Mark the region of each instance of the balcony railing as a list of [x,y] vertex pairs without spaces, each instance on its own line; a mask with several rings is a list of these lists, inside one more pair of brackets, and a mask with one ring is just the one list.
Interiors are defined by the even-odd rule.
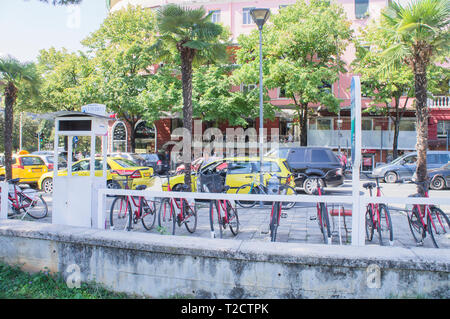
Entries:
[[[351,132],[348,130],[341,130],[340,133],[336,130],[308,130],[308,146],[324,146],[334,148],[341,147],[345,148],[351,146]],[[393,144],[394,131],[366,131],[362,130],[362,148],[369,149],[391,149]],[[416,131],[400,131],[398,139],[398,149],[410,150],[415,148],[416,140]]]
[[428,99],[427,102],[428,107],[433,108],[450,108],[450,96],[436,96]]

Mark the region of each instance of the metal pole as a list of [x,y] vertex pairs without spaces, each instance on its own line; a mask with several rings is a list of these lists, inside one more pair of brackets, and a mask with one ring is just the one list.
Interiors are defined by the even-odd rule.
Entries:
[[19,128],[20,132],[19,136],[20,134],[19,139],[20,139],[19,144],[19,149],[22,150],[22,118],[23,114],[21,111],[20,116],[20,121],[19,126],[20,126]]
[[41,133],[39,131],[38,133],[38,151],[40,151],[40,137]]
[[[259,143],[260,163],[260,184],[264,186],[263,167],[263,135],[264,131],[263,124],[263,79],[262,56],[262,26],[258,26],[259,32],[259,64],[260,62],[259,69],[260,76],[259,83],[259,100],[260,114],[259,137]],[[260,202],[260,207],[263,207],[263,201]]]

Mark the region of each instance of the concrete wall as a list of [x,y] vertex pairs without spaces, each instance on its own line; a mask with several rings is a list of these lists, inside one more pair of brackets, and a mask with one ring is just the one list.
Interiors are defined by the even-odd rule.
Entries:
[[450,298],[449,283],[450,255],[448,250],[418,248],[412,249],[372,246],[368,247],[334,246],[210,239],[142,233],[129,233],[117,231],[106,231],[22,221],[8,220],[0,222],[0,259],[10,264],[23,264],[23,268],[29,271],[38,271],[46,267],[67,277],[73,270],[73,263],[79,266],[82,281],[95,280],[114,290],[154,297],[170,297],[176,295],[206,298],[356,298],[417,297]]

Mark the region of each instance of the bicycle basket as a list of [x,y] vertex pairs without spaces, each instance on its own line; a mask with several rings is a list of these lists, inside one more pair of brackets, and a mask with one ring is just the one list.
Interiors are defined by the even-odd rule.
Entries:
[[126,189],[132,189],[133,185],[133,179],[128,177],[129,178],[122,176],[118,176],[112,175],[113,184],[113,188]]
[[200,180],[201,191],[203,192],[220,193],[224,191],[225,182],[221,175],[219,174],[210,174],[206,175],[201,173],[199,178]]

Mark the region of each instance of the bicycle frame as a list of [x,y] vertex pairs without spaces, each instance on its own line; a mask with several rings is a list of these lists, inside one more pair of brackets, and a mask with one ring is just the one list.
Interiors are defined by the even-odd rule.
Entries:
[[[431,214],[430,205],[426,204],[422,206],[424,206],[424,211],[422,215],[421,205],[417,204],[414,204],[413,208],[413,210],[416,206],[418,211],[420,220],[425,231],[427,231],[429,226],[428,223],[425,223],[424,218],[430,216],[429,220],[431,221],[431,226],[436,232],[436,227],[434,223],[433,218],[431,218]],[[437,218],[441,226],[444,227],[442,223],[442,221],[439,215],[440,214],[436,214]],[[425,193],[425,198],[429,198],[428,190],[426,190]]]

